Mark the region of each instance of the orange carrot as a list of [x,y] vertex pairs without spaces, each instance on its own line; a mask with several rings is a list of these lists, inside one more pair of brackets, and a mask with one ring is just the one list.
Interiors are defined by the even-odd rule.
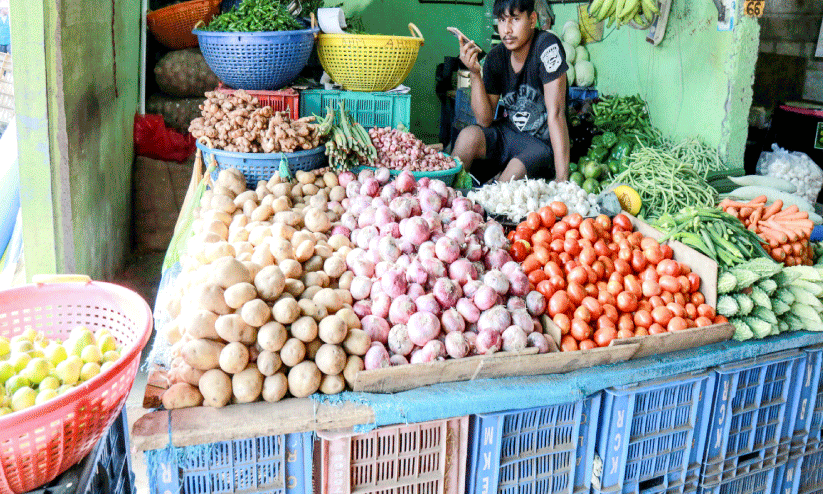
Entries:
[[795,241],[799,240],[800,235],[798,231],[793,228],[777,222],[770,220],[763,221],[761,220],[759,224],[763,227],[764,226],[783,233],[788,237],[788,241]]
[[758,203],[733,201],[733,200],[727,198],[720,203],[721,207],[725,210],[729,207],[739,208],[746,207],[756,207],[759,205]]
[[763,195],[756,197],[750,201],[749,201],[748,205],[752,207],[756,207],[758,205],[762,205],[766,203],[768,199],[766,195]]
[[799,209],[797,205],[792,204],[774,215],[777,216],[781,216],[793,214],[799,212]]
[[764,209],[761,219],[765,220],[782,210],[783,205],[783,201],[779,199],[774,202],[774,203]]
[[756,208],[746,207],[745,208],[741,208],[739,212],[739,218],[743,219],[748,217],[752,214],[755,209]]
[[771,228],[761,222],[758,226],[759,228],[759,236],[769,243],[770,246],[774,248],[776,245],[785,244],[788,240],[788,235],[784,232]]
[[801,219],[808,219],[808,213],[804,211],[794,212],[796,213],[784,214],[780,213],[773,216],[772,215],[772,219],[781,222],[785,221],[789,221]]
[[770,252],[773,259],[779,262],[783,262],[785,260],[786,256],[785,252],[781,249],[779,248],[775,248]]
[[743,216],[741,216],[742,207],[739,211],[737,207],[728,207],[726,210],[727,213],[739,219]]
[[800,242],[795,242],[791,244],[794,256],[800,256],[803,252],[804,251],[803,244]]
[[756,224],[761,218],[762,213],[764,208],[762,206],[757,208],[756,208],[749,217],[749,221]]

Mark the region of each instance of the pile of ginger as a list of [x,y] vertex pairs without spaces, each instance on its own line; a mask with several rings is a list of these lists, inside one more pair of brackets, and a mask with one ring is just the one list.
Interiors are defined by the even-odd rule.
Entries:
[[311,116],[293,120],[289,117],[288,112],[278,112],[267,106],[260,106],[259,100],[243,90],[238,90],[229,95],[215,91],[205,93],[206,99],[200,107],[202,116],[193,120],[188,128],[195,138],[208,137],[215,148],[231,152],[252,153],[288,153],[315,148],[321,144],[321,137],[318,132],[318,124],[314,123],[315,117]]

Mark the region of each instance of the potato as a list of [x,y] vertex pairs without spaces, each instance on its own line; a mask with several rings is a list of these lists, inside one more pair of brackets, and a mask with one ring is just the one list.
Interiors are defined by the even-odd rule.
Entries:
[[231,310],[225,301],[223,288],[218,285],[206,283],[196,285],[189,291],[188,298],[194,308],[201,308],[219,314],[229,314]]
[[219,363],[219,356],[225,344],[205,339],[197,339],[186,342],[182,347],[181,355],[186,363],[195,369],[206,371],[218,367]]
[[293,259],[286,259],[281,262],[278,265],[286,278],[295,279],[299,279],[303,272],[302,264],[298,261]]
[[270,204],[265,204],[265,200],[263,203],[253,210],[250,219],[253,221],[264,221],[269,219],[274,213],[273,209]]
[[233,217],[229,214],[223,211],[212,210],[207,212],[203,219],[207,224],[213,221],[220,221],[226,225],[230,225]]
[[163,406],[168,410],[200,406],[203,402],[203,397],[197,387],[182,382],[171,385],[163,394],[161,398]]
[[241,317],[245,323],[251,326],[259,328],[271,319],[272,313],[270,308],[263,300],[256,298],[245,303],[240,310]]
[[311,271],[303,274],[301,280],[307,287],[314,286],[327,287],[330,283],[330,278],[322,271]]
[[270,376],[275,374],[282,366],[282,360],[277,352],[262,351],[257,357],[256,364],[261,373],[265,376]]
[[345,390],[346,382],[342,374],[335,375],[323,375],[318,392],[329,395],[333,394],[337,394]]
[[251,345],[256,341],[257,335],[257,329],[245,323],[241,316],[237,314],[229,314],[218,317],[215,324],[215,328],[219,336],[224,340],[228,342],[239,342],[247,345]]
[[174,319],[164,326],[163,331],[163,335],[166,341],[169,345],[173,345],[179,341],[182,337],[182,331],[179,319]]
[[354,278],[354,273],[351,271],[345,271],[340,277],[338,281],[338,287],[341,289],[349,290],[351,286],[351,283]]
[[245,369],[249,362],[249,350],[244,344],[237,342],[231,342],[224,347],[221,352],[219,358],[219,365],[222,370],[228,374],[235,374]]
[[294,297],[298,297],[302,295],[306,288],[304,284],[301,280],[295,279],[286,279],[285,283],[284,292],[285,292]]
[[322,189],[318,194],[314,195],[309,198],[308,206],[319,209],[328,213],[327,208],[328,208],[327,201],[327,196]]
[[342,373],[346,381],[350,387],[353,387],[358,372],[365,369],[364,361],[360,356],[354,355],[349,356],[345,367]]
[[271,190],[272,194],[277,197],[286,196],[290,194],[292,188],[291,184],[287,182],[283,182],[275,185]]
[[343,343],[343,347],[348,354],[353,355],[364,356],[370,347],[371,345],[371,338],[366,332],[360,329],[353,328],[348,330],[348,335]]
[[270,266],[275,264],[274,258],[271,254],[269,249],[269,245],[266,241],[264,243],[256,247],[250,258],[251,261],[261,266]]
[[308,260],[314,255],[315,251],[315,243],[314,239],[307,239],[298,244],[294,251],[294,255],[296,260],[302,263]]
[[228,168],[220,171],[216,182],[217,186],[215,189],[222,188],[226,188],[233,194],[239,194],[246,190],[246,183],[245,178],[242,172],[234,168]]
[[[320,291],[324,287],[318,286],[310,286],[305,288],[301,296],[301,299],[312,300],[316,293]],[[325,310],[325,307],[322,308]]]
[[341,346],[330,344],[323,344],[317,351],[314,360],[320,371],[327,375],[333,375],[341,373],[346,365],[347,357],[346,353]]
[[212,264],[211,282],[225,289],[233,285],[240,283],[250,283],[252,279],[249,272],[241,262],[232,257],[225,257],[217,260]]
[[318,332],[317,322],[311,317],[307,316],[303,316],[292,323],[290,329],[291,335],[307,343],[317,338]]
[[296,255],[291,241],[280,238],[273,238],[269,246],[270,252],[276,263],[279,263],[286,259],[296,259]]
[[342,318],[346,325],[346,327],[350,329],[361,328],[361,324],[360,320],[351,308],[343,308],[335,313],[338,317]]
[[288,380],[286,376],[283,372],[279,372],[264,379],[262,394],[263,399],[267,402],[277,402],[284,398],[288,390]]
[[329,315],[321,321],[318,327],[318,335],[325,343],[334,344],[340,344],[345,340],[348,334],[348,329],[343,319],[336,315]]
[[256,193],[254,199],[249,199],[244,202],[242,207],[244,215],[249,218],[258,205],[257,200]]
[[347,268],[345,260],[336,256],[328,257],[324,262],[324,266],[323,270],[330,278],[334,279],[338,279],[346,272]]
[[275,214],[280,212],[287,211],[291,209],[291,202],[287,196],[281,196],[274,199],[271,205],[272,209]]
[[[239,256],[243,254],[247,253],[251,255],[254,251],[254,246],[249,241],[243,240],[244,241],[239,241],[232,244],[232,245],[235,250],[236,256]],[[249,276],[253,279],[253,277]]]
[[276,300],[282,292],[285,286],[285,277],[279,267],[273,265],[262,268],[254,278],[254,283],[259,295],[263,300],[270,301]]
[[276,352],[281,350],[288,337],[288,333],[284,325],[274,321],[270,321],[264,325],[258,330],[257,339],[257,344],[265,351]]
[[231,377],[218,368],[207,371],[202,376],[199,381],[198,388],[204,399],[203,405],[216,408],[220,408],[228,404],[231,399],[232,393]]
[[227,305],[233,309],[238,309],[248,302],[256,298],[257,294],[255,287],[251,283],[243,282],[231,286],[225,290],[224,297]]
[[306,344],[306,359],[314,360],[318,350],[325,343],[318,338]]
[[271,227],[266,224],[259,224],[250,229],[247,225],[247,229],[249,232],[248,241],[256,247],[262,245],[267,239],[271,239],[273,237]]
[[288,374],[288,380],[289,390],[292,395],[298,398],[306,397],[312,394],[318,390],[321,383],[322,375],[314,362],[309,361],[305,361],[293,367]]
[[203,370],[195,369],[186,363],[181,359],[182,363],[178,368],[177,376],[181,379],[181,382],[185,382],[194,386],[198,386],[199,380],[205,372]]
[[344,187],[339,185],[332,187],[329,193],[329,200],[339,202],[346,198],[346,192]]
[[212,209],[226,212],[230,214],[234,212],[237,207],[234,203],[233,198],[225,195],[214,195],[211,199],[209,206]]
[[[228,187],[227,187],[225,183],[215,183],[212,189],[215,196],[225,196],[231,198],[232,200],[236,197],[236,193]],[[243,189],[245,190],[245,186]]]
[[305,344],[297,338],[289,338],[280,350],[280,358],[285,366],[292,367],[305,360],[306,350]]
[[182,292],[178,292],[180,294],[176,293],[169,297],[165,304],[165,310],[172,318],[176,318],[180,315],[182,307]]
[[291,298],[286,298],[284,297],[277,301],[272,308],[272,312],[274,320],[282,324],[290,324],[297,320],[300,315],[300,309],[295,299]]
[[304,272],[314,272],[322,270],[324,265],[325,259],[317,255],[315,255],[303,263]]
[[293,185],[290,190],[290,196],[296,199],[301,198],[302,200],[303,191],[302,184],[297,184]]
[[325,212],[319,208],[309,207],[304,211],[304,221],[306,228],[313,232],[325,232],[329,230],[331,226],[331,222]]
[[243,371],[232,376],[232,392],[235,403],[250,403],[258,400],[262,392],[264,376],[260,372],[255,365],[251,365]]
[[343,306],[347,305],[351,306],[354,302],[350,291],[346,289],[341,289],[337,288],[339,289],[334,289],[334,291],[337,295],[339,299],[342,303],[341,310]]
[[321,176],[327,188],[331,188],[335,187],[339,185],[337,174],[330,172],[326,172]]
[[297,301],[300,308],[302,316],[307,316],[313,318],[316,322],[320,321],[329,314],[325,308],[318,305],[309,299],[302,299]]
[[317,294],[313,297],[313,301],[319,305],[324,306],[330,313],[334,313],[342,308],[343,302],[340,298],[339,294],[334,290],[329,288],[324,288],[317,292]]
[[315,248],[314,253],[318,256],[325,261],[334,255],[333,249],[328,245],[324,245],[319,243]]
[[181,316],[180,320],[182,332],[189,335],[194,339],[204,339],[219,340],[220,338],[215,328],[215,324],[218,318],[218,315],[210,311],[202,309],[188,311]]
[[299,214],[295,209],[291,209],[293,210],[287,211],[279,212],[274,215],[274,222],[280,222],[293,227],[299,226],[303,219],[301,214]]
[[352,247],[347,246],[343,246],[335,252],[337,253],[336,254],[345,258],[353,249]]
[[256,195],[254,191],[246,190],[241,193],[235,197],[234,201],[233,201],[236,207],[241,207],[246,201],[251,200],[256,200]]

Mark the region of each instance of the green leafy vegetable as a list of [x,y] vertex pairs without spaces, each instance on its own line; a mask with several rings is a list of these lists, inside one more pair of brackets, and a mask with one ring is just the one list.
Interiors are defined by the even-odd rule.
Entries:
[[263,32],[300,30],[304,28],[294,17],[285,6],[277,1],[265,0],[243,0],[238,6],[231,10],[217,16],[203,29],[207,31],[234,32]]

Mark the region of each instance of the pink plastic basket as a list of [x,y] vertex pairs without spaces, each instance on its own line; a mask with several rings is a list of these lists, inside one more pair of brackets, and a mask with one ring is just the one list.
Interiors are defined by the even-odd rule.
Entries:
[[317,432],[321,440],[321,494],[377,493],[384,494],[414,493],[419,494],[461,494],[465,487],[468,434],[468,416],[444,420],[380,428],[370,433],[357,435],[351,434]]
[[99,282],[79,282],[29,285],[0,291],[0,336],[12,337],[31,327],[44,333],[48,339],[65,339],[75,326],[84,325],[94,332],[105,327],[123,347],[121,357],[112,368],[53,400],[0,418],[0,493],[24,493],[49,482],[87,455],[120,413],[135,378],[142,351],[152,331],[152,317],[150,307],[138,294],[117,285]]

